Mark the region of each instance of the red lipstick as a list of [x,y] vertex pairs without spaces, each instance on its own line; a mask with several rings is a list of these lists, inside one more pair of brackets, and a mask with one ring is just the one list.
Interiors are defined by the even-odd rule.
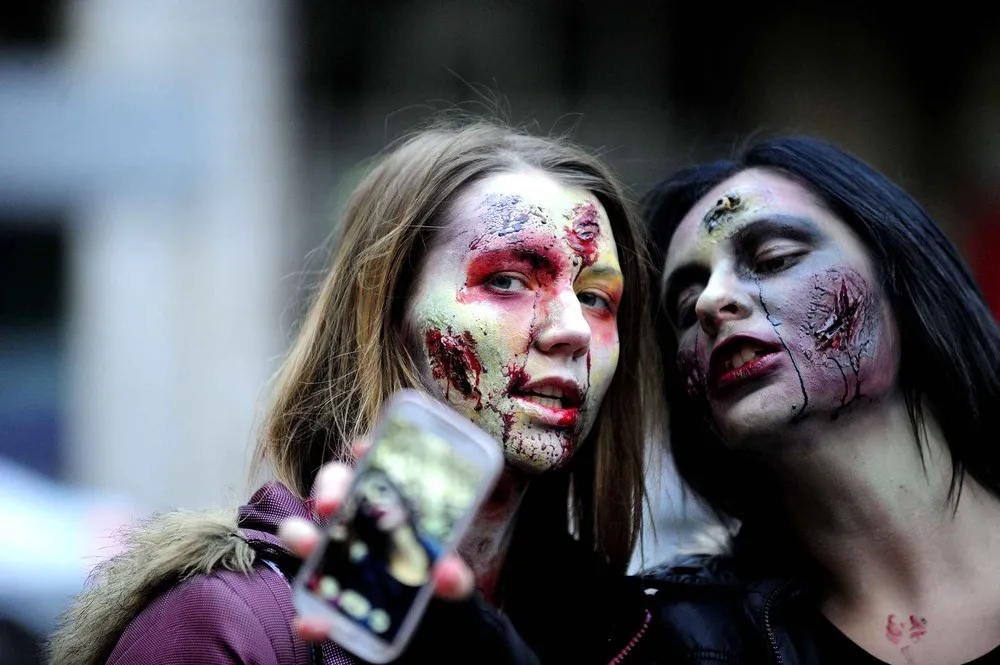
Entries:
[[710,359],[709,386],[713,392],[723,392],[764,376],[777,368],[781,361],[781,345],[749,335],[740,334],[731,336],[715,347]]

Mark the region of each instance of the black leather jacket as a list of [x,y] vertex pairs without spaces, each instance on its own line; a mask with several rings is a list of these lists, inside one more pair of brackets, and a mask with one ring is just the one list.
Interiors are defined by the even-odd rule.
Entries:
[[804,585],[790,577],[753,573],[730,556],[700,556],[685,559],[646,573],[643,577],[652,618],[649,639],[635,665],[678,663],[689,664],[804,665],[817,662],[816,648],[812,639],[818,611]]
[[460,630],[454,615],[443,623],[449,627],[430,641],[441,644],[444,636],[472,638],[473,644],[459,652],[471,662],[487,662],[499,665],[599,664],[626,665],[808,665],[819,662],[813,638],[817,617],[817,604],[801,580],[808,576],[786,577],[772,572],[791,570],[776,554],[763,566],[751,562],[754,558],[735,556],[692,556],[649,571],[638,577],[614,575],[591,562],[569,564],[566,550],[552,560],[573,570],[573,575],[562,576],[543,566],[529,606],[515,608],[502,618],[480,603],[476,605],[477,618],[464,611]]

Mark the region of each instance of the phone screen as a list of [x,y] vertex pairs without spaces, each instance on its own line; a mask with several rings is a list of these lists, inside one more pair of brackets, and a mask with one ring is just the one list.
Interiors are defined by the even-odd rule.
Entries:
[[377,639],[391,644],[405,624],[423,587],[431,580],[431,569],[443,552],[451,548],[459,530],[481,498],[484,484],[492,479],[491,467],[470,457],[441,436],[391,411],[379,428],[376,441],[360,465],[346,503],[327,527],[329,539],[317,565],[308,573],[303,585],[310,593]]

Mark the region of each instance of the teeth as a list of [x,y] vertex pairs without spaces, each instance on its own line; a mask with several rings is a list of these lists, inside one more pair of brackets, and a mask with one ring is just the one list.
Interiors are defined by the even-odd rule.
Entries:
[[756,358],[765,354],[764,350],[758,347],[744,346],[735,351],[730,359],[724,362],[724,370],[728,372],[741,367],[749,363]]
[[529,395],[530,401],[531,401],[540,405],[552,408],[562,408],[562,403],[560,399],[552,397],[546,397],[534,394]]
[[563,390],[553,387],[546,387],[542,386],[534,390],[535,394],[547,396],[555,398],[563,398]]

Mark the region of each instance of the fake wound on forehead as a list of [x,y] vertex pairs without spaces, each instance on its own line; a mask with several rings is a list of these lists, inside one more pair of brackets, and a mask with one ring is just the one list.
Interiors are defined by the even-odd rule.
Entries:
[[[553,222],[540,206],[528,204],[520,196],[496,194],[487,194],[478,209],[487,230],[486,236],[501,237],[527,229],[548,226],[552,226]],[[472,242],[471,248],[484,237],[481,236]]]
[[702,224],[710,234],[721,228],[731,221],[733,217],[747,209],[747,201],[745,197],[736,192],[731,192],[720,197],[703,217]]

